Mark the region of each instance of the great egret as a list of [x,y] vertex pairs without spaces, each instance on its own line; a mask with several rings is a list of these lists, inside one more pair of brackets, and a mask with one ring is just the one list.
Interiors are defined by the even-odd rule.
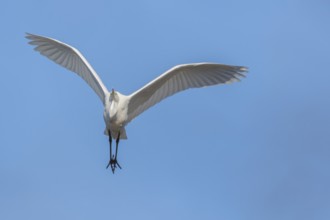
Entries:
[[[98,75],[82,54],[75,48],[69,45],[54,39],[26,33],[26,38],[30,40],[28,44],[35,45],[34,49],[58,64],[76,73],[86,81],[89,85],[97,94],[101,100],[104,106],[104,110],[103,115],[106,126],[104,134],[109,136],[110,150],[110,158],[107,167],[111,166],[113,174],[117,166],[121,169],[121,167],[117,161],[118,146],[120,139],[127,139],[125,126],[136,117],[149,108],[164,99],[178,92],[191,88],[197,88],[220,84],[227,84],[235,81],[239,81],[240,77],[244,77],[244,73],[247,72],[247,68],[242,66],[235,66],[212,63],[195,63],[179,65],[175,66],[141,88],[128,96],[124,95],[113,89],[110,93]],[[112,153],[112,137],[116,137],[116,149],[115,154]]]

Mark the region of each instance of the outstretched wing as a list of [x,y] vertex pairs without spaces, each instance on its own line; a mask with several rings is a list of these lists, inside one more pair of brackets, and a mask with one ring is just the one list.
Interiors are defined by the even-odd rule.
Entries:
[[229,83],[240,80],[239,77],[244,77],[244,73],[247,72],[247,68],[242,66],[234,66],[210,63],[195,63],[180,65],[174,67],[129,96],[128,113],[128,121],[130,121],[137,116],[149,108],[167,97],[184,90],[191,88],[196,88],[220,84]]
[[30,40],[28,43],[36,47],[34,49],[51,60],[68,69],[76,73],[86,81],[90,86],[97,94],[100,98],[104,105],[105,102],[105,95],[109,92],[95,71],[84,57],[76,48],[54,39],[46,37],[30,34],[27,33],[26,38]]

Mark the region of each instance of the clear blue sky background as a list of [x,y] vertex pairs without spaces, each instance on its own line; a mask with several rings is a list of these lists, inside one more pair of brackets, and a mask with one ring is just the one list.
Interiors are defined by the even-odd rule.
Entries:
[[[252,1],[234,0],[227,1],[215,0],[117,1],[109,0],[81,1],[73,0],[41,1],[31,0],[27,1],[1,0],[1,33],[0,132],[0,220],[26,219],[31,220],[86,219],[192,219],[215,219],[274,220],[309,219],[330,220],[330,69],[330,2],[323,0]],[[108,160],[108,139],[104,136],[103,107],[98,98],[85,82],[72,73],[34,52],[24,37],[25,32],[50,36],[77,47],[94,67],[109,89],[113,88],[128,95],[176,64],[206,61],[248,66],[250,70],[247,78],[236,84],[187,91],[167,99],[143,114],[127,126],[129,140],[121,142],[119,160],[123,168],[114,175],[106,167]]]

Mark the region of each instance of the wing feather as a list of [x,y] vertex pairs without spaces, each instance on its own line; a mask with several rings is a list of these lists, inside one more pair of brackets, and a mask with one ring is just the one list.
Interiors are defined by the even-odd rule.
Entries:
[[57,40],[50,38],[31,34],[27,34],[26,38],[30,40],[28,43],[36,47],[34,49],[58,64],[76,73],[88,83],[91,88],[95,91],[103,103],[105,103],[105,95],[109,92],[95,71],[88,62],[85,58],[78,50],[71,46]]
[[221,84],[225,84],[237,81],[240,81],[240,77],[245,77],[244,73],[247,73],[247,68],[242,66],[234,66],[211,63],[195,63],[191,64],[177,65],[129,96],[128,113],[128,121],[130,121],[143,112],[167,97],[168,97],[178,92],[191,88],[197,88]]

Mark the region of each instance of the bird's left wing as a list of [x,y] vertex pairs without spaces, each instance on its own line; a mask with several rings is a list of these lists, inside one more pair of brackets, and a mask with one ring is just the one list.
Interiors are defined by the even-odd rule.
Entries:
[[76,73],[86,81],[90,86],[97,94],[103,103],[105,103],[105,97],[108,91],[95,71],[92,67],[84,57],[76,48],[54,39],[46,37],[30,34],[27,33],[26,38],[30,40],[29,44],[33,45],[35,46],[35,50],[39,52],[43,55],[47,57],[51,60],[68,69]]
[[130,121],[137,116],[152,106],[164,99],[178,92],[191,88],[196,88],[239,81],[239,78],[244,76],[244,74],[247,70],[247,68],[242,66],[234,66],[211,63],[195,63],[180,65],[174,67],[129,96],[128,113],[128,121]]

